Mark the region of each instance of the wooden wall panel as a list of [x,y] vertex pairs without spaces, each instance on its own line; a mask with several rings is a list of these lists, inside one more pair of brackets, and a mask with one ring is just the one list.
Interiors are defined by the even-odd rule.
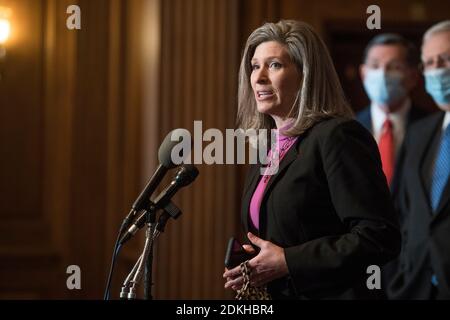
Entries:
[[99,277],[107,267],[103,260],[95,261],[94,257],[101,256],[104,248],[105,230],[103,226],[106,208],[107,157],[107,120],[108,48],[108,39],[105,35],[108,31],[108,0],[88,1],[81,0],[79,4],[82,9],[82,29],[77,32],[77,80],[75,88],[75,107],[73,111],[71,171],[70,190],[69,224],[66,231],[69,242],[70,258],[74,264],[79,265],[83,273],[83,281],[84,289],[80,292],[72,291],[71,296],[80,296],[92,298],[94,293],[100,293],[104,285],[99,281]]
[[[22,5],[14,1],[2,1],[0,6],[6,6],[15,12],[11,20],[23,27],[18,30],[12,30],[11,39],[8,43],[6,59],[3,63],[3,78],[0,83],[0,155],[4,164],[0,170],[0,192],[8,201],[0,201],[0,213],[4,218],[9,217],[11,220],[37,218],[43,211],[37,211],[41,206],[41,189],[42,173],[40,169],[42,165],[42,150],[41,146],[42,128],[42,80],[43,76],[42,67],[43,53],[42,40],[43,22],[40,18],[44,11],[43,1],[24,1]],[[26,46],[16,46],[17,41],[26,41]],[[37,30],[37,34],[25,33],[26,29]],[[29,189],[25,192],[24,185]]]
[[282,0],[278,2],[280,17],[286,19],[300,19],[305,21],[312,25],[318,32],[324,33],[325,22],[328,20],[334,20],[338,19],[343,20],[359,21],[361,24],[361,28],[366,28],[366,19],[370,16],[366,12],[367,7],[373,4],[379,5],[381,12],[381,17],[382,21],[381,26],[383,29],[383,23],[402,22],[408,22],[412,23],[419,22],[430,22],[448,19],[448,11],[450,8],[450,3],[437,0],[423,1],[417,1],[399,0],[395,1],[383,0],[375,2],[368,0],[359,1],[351,0],[333,0],[321,1],[295,0]]
[[[119,226],[157,166],[157,152],[159,145],[159,129],[158,116],[160,51],[159,42],[160,33],[159,0],[138,0],[130,1],[119,0],[111,2],[110,15],[110,28],[116,32],[110,35],[110,75],[110,103],[109,147],[110,153],[108,157],[109,168],[108,181],[108,223],[105,253],[109,265],[113,246]],[[130,271],[142,250],[144,241],[142,231],[123,248],[119,257],[110,297],[117,298],[123,281]],[[139,292],[142,298],[142,285]]]
[[[162,37],[161,112],[162,134],[178,127],[186,128],[193,132],[194,119],[202,121],[203,131],[209,128],[218,128],[224,133],[226,128],[234,128],[236,87],[238,60],[238,1],[210,1],[202,0],[190,1],[174,0],[162,2]],[[158,298],[210,299],[228,297],[223,288],[224,283],[222,278],[224,253],[228,238],[236,233],[236,222],[238,218],[237,203],[235,196],[236,168],[232,166],[198,164],[200,174],[196,181],[174,198],[184,214],[176,221],[171,221],[165,234],[161,236],[158,242],[155,291]]]
[[280,1],[274,0],[244,0],[239,2],[240,10],[239,8],[240,36],[240,41],[242,49],[248,37],[252,31],[266,22],[275,22],[281,19],[280,12],[281,8]]
[[0,192],[1,196],[0,207],[0,293],[2,297],[33,298],[55,297],[55,288],[47,283],[59,278],[58,269],[61,256],[52,240],[53,227],[43,206],[46,157],[45,138],[46,109],[45,80],[47,72],[44,63],[46,56],[45,44],[47,1],[0,1],[0,6],[10,7],[12,14],[10,18],[12,26],[11,38],[7,43],[7,55],[3,67],[3,77],[0,81],[0,148],[1,152],[0,179]]
[[[1,165],[0,250],[0,298],[67,298],[100,299],[103,294],[115,233],[140,189],[141,165],[141,87],[140,43],[143,35],[141,11],[144,1],[105,0],[99,1],[45,0],[39,1],[1,1],[0,5],[11,7],[13,35],[9,44],[4,79],[0,84],[0,136],[2,155]],[[66,7],[75,3],[81,7],[81,30],[70,31],[66,27]],[[81,266],[81,291],[66,289],[66,267],[73,264]],[[137,252],[132,250],[126,254],[134,259]],[[128,266],[130,258],[125,257],[122,265]]]

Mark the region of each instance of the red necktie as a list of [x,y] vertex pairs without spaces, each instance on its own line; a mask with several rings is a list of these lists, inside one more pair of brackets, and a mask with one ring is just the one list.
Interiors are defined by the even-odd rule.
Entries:
[[382,168],[387,180],[387,181],[390,186],[392,180],[394,169],[395,162],[394,151],[394,145],[393,130],[392,122],[387,117],[383,124],[381,136],[379,142],[379,149],[381,157],[382,164]]

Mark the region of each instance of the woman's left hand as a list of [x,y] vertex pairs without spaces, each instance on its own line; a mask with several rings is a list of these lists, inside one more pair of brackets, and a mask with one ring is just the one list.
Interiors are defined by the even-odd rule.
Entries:
[[[251,271],[250,276],[250,285],[257,287],[262,286],[273,280],[284,276],[289,273],[285,258],[284,249],[268,241],[266,241],[256,236],[249,232],[248,235],[249,240],[255,245],[261,249],[257,256],[250,260],[249,259],[248,265]],[[240,267],[238,266],[225,272],[223,276],[227,281],[225,284],[225,288],[231,288],[235,290],[239,289],[243,283]]]

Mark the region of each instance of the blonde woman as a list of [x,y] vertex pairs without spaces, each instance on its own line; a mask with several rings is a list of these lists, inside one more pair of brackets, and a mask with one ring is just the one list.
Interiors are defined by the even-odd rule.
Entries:
[[295,21],[281,21],[277,23],[266,23],[251,34],[246,44],[240,68],[238,124],[242,129],[279,129],[279,142],[276,149],[269,152],[269,158],[276,154],[280,160],[277,174],[260,175],[261,164],[252,166],[246,179],[242,204],[242,224],[251,245],[243,245],[246,251],[257,254],[253,259],[224,272],[225,288],[235,289],[242,298],[249,288],[265,288],[273,299],[316,298],[367,298],[362,288],[366,288],[367,270],[370,265],[381,266],[398,255],[400,244],[400,237],[386,180],[382,170],[377,146],[370,133],[355,121],[345,98],[327,49],[323,42],[309,25]]

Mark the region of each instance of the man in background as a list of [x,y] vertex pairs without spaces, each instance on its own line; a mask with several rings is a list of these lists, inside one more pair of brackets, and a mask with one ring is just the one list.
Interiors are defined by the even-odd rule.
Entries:
[[426,90],[436,103],[441,111],[415,123],[409,131],[405,141],[405,154],[403,174],[400,184],[399,199],[401,214],[404,218],[403,224],[402,251],[400,255],[399,272],[392,283],[388,292],[391,298],[400,299],[450,299],[450,186],[449,182],[450,166],[450,19],[430,27],[423,37],[422,52],[422,62]]
[[[370,105],[357,114],[357,120],[365,126],[373,135],[378,145],[381,157],[383,170],[390,188],[393,199],[398,210],[397,197],[399,187],[399,180],[403,166],[404,153],[401,149],[406,132],[412,123],[425,116],[425,112],[411,103],[410,94],[417,84],[419,76],[418,66],[420,61],[418,51],[414,44],[398,34],[386,33],[375,36],[368,44],[364,52],[363,63],[360,67],[360,72],[366,93],[371,101]],[[398,261],[397,259],[382,267],[382,293],[379,298],[387,298],[386,288],[398,269]],[[399,222],[403,219],[399,215],[397,218]]]
[[419,54],[414,44],[397,34],[380,34],[373,38],[368,44],[364,52],[363,63],[360,67],[360,72],[366,92],[371,102],[369,106],[357,114],[357,120],[365,126],[373,135],[378,144],[384,172],[391,189],[391,192],[394,198],[398,190],[398,182],[403,160],[403,154],[401,149],[405,134],[411,123],[425,116],[425,111],[411,104],[410,93],[417,84],[419,76],[418,69],[419,61]]

